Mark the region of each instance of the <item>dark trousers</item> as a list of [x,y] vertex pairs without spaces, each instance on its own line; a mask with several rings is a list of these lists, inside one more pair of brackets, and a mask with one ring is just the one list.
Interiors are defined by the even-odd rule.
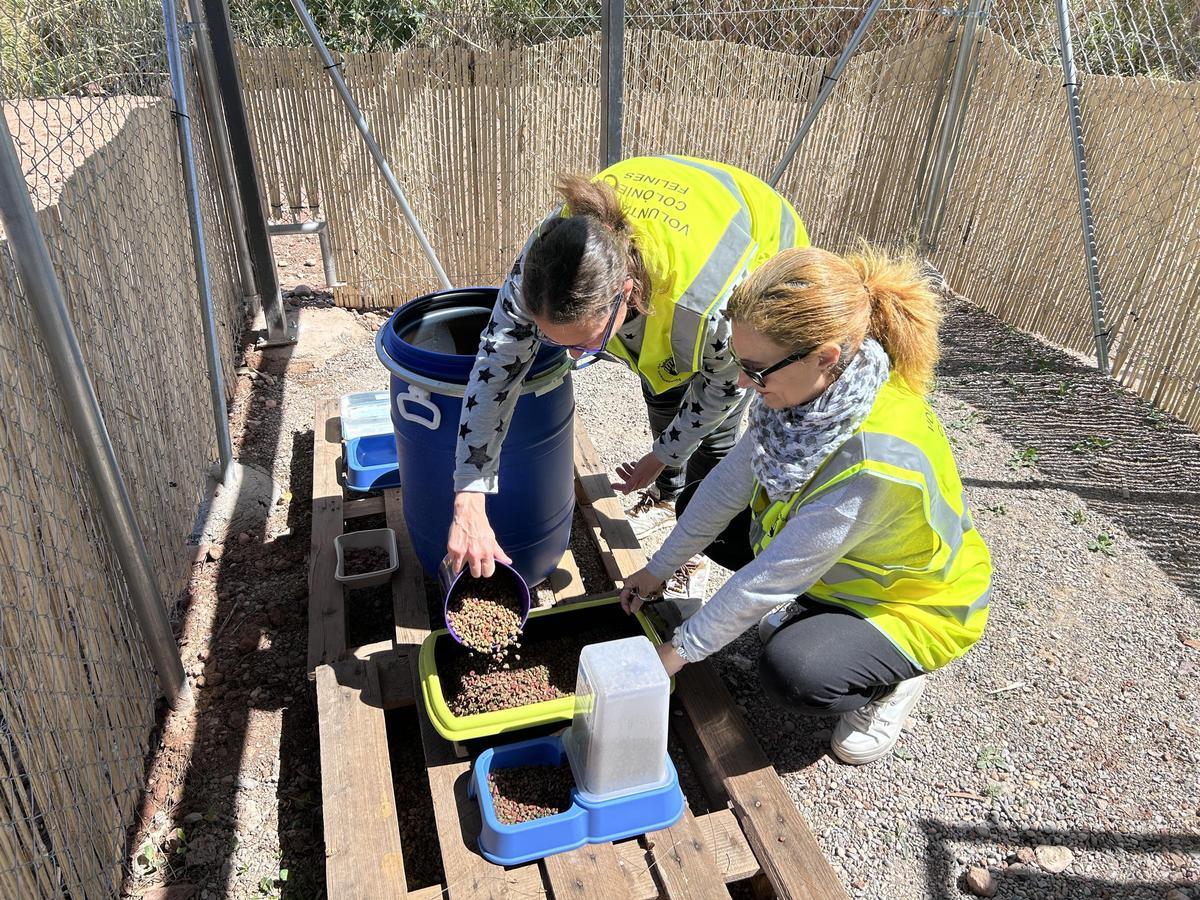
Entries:
[[[846,713],[887,694],[899,682],[923,673],[877,629],[852,611],[802,595],[790,619],[767,640],[757,667],[765,691],[776,703],[806,714],[821,715]],[[749,508],[737,515],[704,552],[713,561],[735,572],[755,558],[750,542],[751,514]],[[699,483],[688,483],[676,502],[677,516],[682,514]]]
[[[738,425],[751,398],[750,392],[746,392],[742,399],[727,415],[723,422],[704,438],[682,467],[666,467],[655,480],[663,500],[674,501],[685,485],[702,480],[729,452],[736,443]],[[677,415],[683,402],[687,389],[686,383],[659,395],[653,394],[643,380],[641,384],[652,435],[656,439],[668,428]]]

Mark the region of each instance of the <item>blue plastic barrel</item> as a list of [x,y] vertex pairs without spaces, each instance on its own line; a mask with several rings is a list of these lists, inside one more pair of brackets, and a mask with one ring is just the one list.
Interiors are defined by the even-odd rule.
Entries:
[[[453,504],[453,474],[461,408],[482,332],[487,326],[497,293],[496,288],[468,288],[434,293],[416,299],[397,309],[377,335],[376,350],[390,376],[391,416],[395,431],[405,522],[424,570],[434,578],[444,557]],[[541,347],[524,382],[500,456],[500,492],[486,498],[487,513],[500,545],[513,558],[513,565],[529,585],[537,584],[555,569],[568,545],[574,504],[571,360],[561,348]]]

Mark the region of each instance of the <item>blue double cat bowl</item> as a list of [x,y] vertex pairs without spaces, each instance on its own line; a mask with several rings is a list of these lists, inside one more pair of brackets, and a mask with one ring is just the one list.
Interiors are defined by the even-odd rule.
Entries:
[[573,787],[570,807],[564,812],[516,825],[505,825],[498,820],[489,788],[489,773],[495,769],[540,765],[565,765],[567,758],[560,736],[555,735],[484,750],[476,760],[468,786],[468,796],[478,801],[482,820],[479,848],[482,855],[491,862],[508,867],[574,849],[588,843],[602,843],[620,840],[672,826],[683,815],[685,803],[674,764],[667,758],[668,779],[662,786],[605,801],[588,801]]
[[345,472],[346,484],[350,489],[361,492],[397,487],[400,483],[397,453],[394,433],[389,432],[381,434],[369,434],[345,440]]

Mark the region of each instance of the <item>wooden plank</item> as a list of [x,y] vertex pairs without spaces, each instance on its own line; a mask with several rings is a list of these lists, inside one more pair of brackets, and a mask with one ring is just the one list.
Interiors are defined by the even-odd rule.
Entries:
[[477,852],[476,843],[481,825],[477,804],[467,797],[466,790],[471,762],[455,758],[449,743],[438,735],[429,721],[422,704],[416,706],[426,760],[428,778],[433,802],[435,823],[446,881],[446,892],[449,900],[475,900],[479,898],[522,898],[526,900],[547,895],[537,863],[507,869],[490,863]]
[[646,834],[643,843],[654,866],[654,872],[662,888],[663,897],[673,900],[727,900],[730,896],[710,845],[705,839],[690,811],[686,808],[683,817],[672,827]]
[[377,671],[383,709],[389,710],[411,706],[414,701],[414,687],[411,675],[408,652],[400,652],[396,649],[391,639],[353,648],[348,653],[356,658],[373,662]]
[[652,865],[645,849],[642,845],[640,839],[635,838],[616,843],[614,847],[622,873],[631,894],[637,900],[657,900],[660,894],[659,886],[652,873]]
[[729,796],[724,786],[723,777],[706,754],[691,720],[681,708],[678,700],[672,696],[671,707],[672,711],[671,726],[711,804],[715,807],[727,811],[730,804]]
[[435,885],[423,888],[408,893],[408,897],[412,900],[438,900],[445,896],[445,888],[440,885]]
[[778,895],[784,898],[843,898],[847,896],[837,876],[763,751],[739,714],[723,682],[710,665],[703,663],[686,665],[676,677],[675,694],[694,726],[702,747],[719,773],[750,846]]
[[328,897],[335,898],[406,897],[406,884],[384,717],[374,664],[353,658],[316,667],[324,829]]
[[601,464],[584,426],[577,416],[574,437],[574,455],[578,497],[581,503],[589,507],[612,555],[623,577],[636,571],[645,565],[646,559],[631,525],[626,518],[623,506],[613,489],[607,473]]
[[380,496],[373,496],[354,500],[346,500],[343,505],[343,515],[345,521],[384,513],[384,498]]
[[560,561],[556,570],[549,575],[549,583],[557,602],[561,602],[582,596],[585,592],[584,584],[573,552],[569,548]]
[[414,679],[415,675],[416,651],[430,632],[429,608],[426,597],[424,573],[404,521],[402,492],[398,487],[384,491],[384,502],[387,525],[395,531],[399,560],[399,569],[392,579],[394,629],[394,641],[398,649],[409,648],[412,652]]
[[735,816],[731,810],[723,809],[694,818],[696,825],[715,860],[725,882],[729,883],[750,878],[760,872],[761,868],[741,829]]
[[620,859],[611,843],[601,844],[589,844],[571,851],[546,857],[542,862],[554,900],[566,900],[571,897],[577,900],[634,900],[629,884],[621,869]]
[[[508,869],[490,863],[476,851],[476,842],[481,827],[477,804],[465,795],[471,761],[456,758],[450,743],[443,739],[432,726],[422,703],[418,702],[416,708],[434,811],[434,817],[446,881],[446,895],[452,900],[483,898],[533,898],[546,895],[541,873],[537,863]],[[392,582],[396,629],[396,650],[408,650],[412,685],[417,685],[417,655],[414,651],[431,631],[423,574],[403,520],[403,499],[399,488],[385,491],[385,508],[389,527],[395,529],[401,569]]]
[[314,438],[312,522],[310,543],[308,671],[310,678],[319,664],[332,662],[344,656],[345,648],[344,593],[342,585],[335,579],[336,561],[335,538],[343,533],[342,489],[337,479],[337,469],[341,451],[338,400],[326,399],[318,404],[314,422]]

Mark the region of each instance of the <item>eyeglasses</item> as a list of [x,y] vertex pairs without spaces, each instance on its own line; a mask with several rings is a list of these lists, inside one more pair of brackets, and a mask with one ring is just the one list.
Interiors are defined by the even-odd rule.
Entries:
[[737,355],[731,344],[730,353],[735,363],[753,384],[759,388],[765,389],[765,381],[768,376],[775,372],[804,358],[816,350],[818,346],[811,346],[788,355],[778,362],[761,369],[755,369],[747,366]]
[[602,352],[610,339],[615,326],[617,315],[625,300],[624,285],[614,296],[612,307],[605,331],[599,345],[595,347],[575,344],[562,344],[544,335],[541,339],[543,343],[569,350],[573,350],[585,354],[596,355]]

